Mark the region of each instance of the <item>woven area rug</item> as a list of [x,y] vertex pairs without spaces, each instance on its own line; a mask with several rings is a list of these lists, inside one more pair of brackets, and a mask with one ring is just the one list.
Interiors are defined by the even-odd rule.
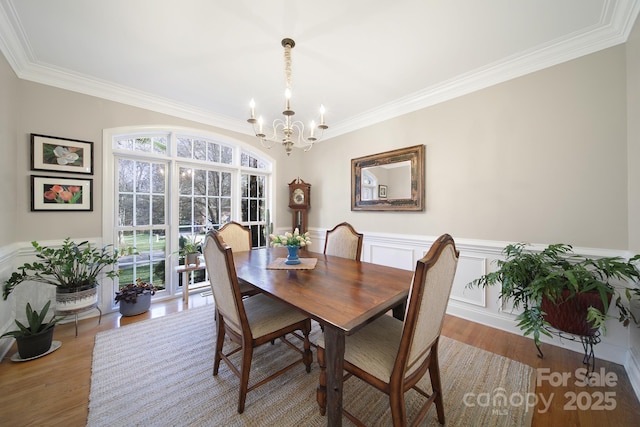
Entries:
[[[313,363],[311,373],[307,374],[303,365],[296,366],[280,377],[248,393],[244,414],[236,413],[238,380],[222,362],[218,377],[212,377],[214,342],[214,309],[212,305],[189,310],[99,333],[96,337],[93,357],[88,426],[325,426],[326,418],[319,415],[316,402],[318,363]],[[446,421],[446,426],[530,426],[534,408],[519,405],[519,398],[535,391],[534,369],[518,362],[442,337],[439,348]],[[383,394],[353,377],[344,383],[344,407],[370,426],[391,426],[388,398]],[[250,384],[258,381],[298,355],[278,340],[274,345],[261,346],[254,354]],[[424,399],[412,390],[406,394],[409,420],[417,413],[417,403]],[[427,426],[439,426],[433,406],[427,415]],[[322,332],[316,324],[312,333],[312,339]],[[427,374],[422,387],[429,390]],[[345,417],[343,425],[352,425]]]

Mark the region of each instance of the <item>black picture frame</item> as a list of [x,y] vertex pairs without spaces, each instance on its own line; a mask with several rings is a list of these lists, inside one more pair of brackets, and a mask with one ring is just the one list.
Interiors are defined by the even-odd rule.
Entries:
[[31,170],[36,171],[49,171],[92,175],[94,168],[94,155],[93,142],[38,134],[30,134],[31,148]]
[[93,211],[93,179],[87,179],[51,176],[45,176],[31,175],[31,211],[85,211],[89,212]]

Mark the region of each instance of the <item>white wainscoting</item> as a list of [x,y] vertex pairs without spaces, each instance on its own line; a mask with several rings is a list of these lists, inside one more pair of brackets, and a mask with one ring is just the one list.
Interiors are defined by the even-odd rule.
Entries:
[[[16,315],[14,297],[10,296],[6,301],[2,298],[0,298],[0,335],[10,330],[13,330],[15,326],[14,320]],[[9,278],[14,269],[14,260],[17,250],[17,245],[11,245],[0,248],[0,278],[2,285]],[[4,357],[7,353],[13,343],[13,339],[7,338],[0,339],[0,357]]]
[[[523,333],[516,325],[515,318],[518,313],[513,313],[506,303],[503,307],[499,297],[499,289],[495,287],[489,289],[467,288],[467,283],[494,269],[495,265],[494,261],[501,258],[501,251],[510,242],[471,240],[453,236],[460,254],[458,266],[447,310],[449,314],[519,335]],[[438,236],[412,236],[370,232],[363,230],[356,230],[364,235],[362,260],[408,270],[413,270],[417,260],[424,256]],[[638,396],[640,399],[640,360],[631,354],[629,342],[629,329],[622,326],[615,318],[606,322],[607,334],[602,337],[602,342],[595,346],[595,358],[611,361],[625,366]],[[552,338],[542,337],[542,352],[546,345],[553,345],[572,350],[583,354],[582,343]],[[627,257],[631,255],[625,251],[607,250],[573,247],[576,253],[591,256],[618,256]],[[312,251],[322,252],[327,229],[311,229]],[[531,339],[531,351],[536,352],[535,345]],[[536,249],[542,249],[546,245],[537,245]],[[278,230],[279,233],[287,230]]]
[[[21,321],[27,317],[23,312],[28,301],[36,310],[43,307],[47,301],[52,301],[52,306],[55,306],[55,286],[33,282],[24,282],[15,288],[6,301],[0,298],[0,335],[5,332],[14,329],[15,325],[14,320],[17,316]],[[18,267],[27,262],[32,262],[37,260],[34,249],[30,242],[20,242],[0,249],[0,278],[2,285]],[[99,294],[99,303],[103,309],[103,313],[110,311],[111,291],[111,286],[100,286],[102,296]],[[0,358],[5,356],[13,343],[13,339],[3,338],[0,342]],[[54,248],[62,245],[62,239],[52,241],[40,241],[41,245]],[[79,314],[79,318],[97,317],[99,313],[97,310],[92,310]],[[94,247],[102,247],[101,238],[87,239]],[[70,316],[61,323],[74,321],[74,317]]]

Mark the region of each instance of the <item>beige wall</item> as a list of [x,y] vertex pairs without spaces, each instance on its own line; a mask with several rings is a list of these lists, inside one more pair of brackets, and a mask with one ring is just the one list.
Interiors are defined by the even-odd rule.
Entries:
[[[465,96],[320,143],[306,154],[296,150],[288,159],[279,146],[267,152],[278,160],[276,227],[289,227],[286,184],[298,176],[312,184],[311,227],[328,228],[344,220],[351,222],[358,230],[433,236],[447,231],[458,238],[543,243],[562,241],[583,247],[626,249],[630,233],[628,215],[634,211],[628,203],[627,148],[626,46],[618,46]],[[17,79],[4,59],[0,64],[0,78],[19,101],[19,115],[3,102],[3,133],[17,121],[9,139],[18,150],[2,171],[16,178],[9,191],[14,197],[15,213],[3,207],[2,215],[14,220],[6,221],[0,239],[8,242],[96,236],[101,235],[102,129],[129,125],[162,124],[195,127],[229,135],[256,145],[252,138],[150,111]],[[31,132],[95,141],[94,213],[33,213],[29,211],[29,136]],[[426,144],[426,210],[420,213],[350,212],[350,158],[416,144]]]
[[[362,232],[371,231],[435,236],[447,232],[458,238],[539,243],[566,242],[577,246],[619,249],[627,249],[627,172],[625,47],[619,46],[541,71],[462,97],[372,126],[319,144],[305,160],[304,180],[314,184],[310,222],[312,226],[328,228],[345,219]],[[415,144],[426,144],[426,211],[419,213],[350,212],[350,159]]]
[[[629,249],[636,253],[640,253],[640,170],[638,170],[638,161],[640,157],[640,115],[640,18],[636,23],[633,31],[626,45],[627,63],[627,97],[628,109],[627,113],[628,127],[628,165],[629,171],[628,175],[629,189],[628,195],[629,205]],[[629,327],[630,355],[626,365],[628,371],[640,376],[640,329],[636,327]],[[640,318],[640,303],[634,306],[636,317]],[[640,396],[640,378],[637,378],[636,394]],[[630,369],[629,366],[635,366],[635,369]]]
[[629,187],[628,191],[629,209],[629,249],[640,254],[640,170],[638,166],[640,155],[640,40],[640,19],[638,19],[626,45],[627,65],[627,94],[628,148],[628,179]]
[[[255,138],[130,106],[18,79],[13,83],[18,89],[21,101],[19,123],[12,139],[12,149],[17,149],[17,170],[13,169],[10,192],[15,203],[10,209],[14,209],[15,226],[10,230],[18,230],[12,240],[21,241],[62,239],[67,236],[75,238],[96,237],[102,234],[102,129],[135,125],[162,125],[183,126],[205,130],[246,142],[258,149]],[[29,136],[31,132],[94,142],[94,175],[88,178],[94,178],[94,212],[30,212],[30,174],[51,175],[57,174],[30,171],[30,153]],[[286,177],[276,184],[283,194],[278,195],[278,204],[286,206]],[[282,160],[285,156],[283,150],[278,148],[266,151],[269,156]],[[75,175],[84,178],[88,176]]]
[[14,184],[16,172],[17,145],[17,122],[20,99],[16,84],[17,78],[3,56],[0,55],[0,107],[0,146],[3,154],[0,158],[0,194],[6,195],[0,205],[0,247],[10,244],[16,240],[15,227],[16,220],[15,199],[15,188]]

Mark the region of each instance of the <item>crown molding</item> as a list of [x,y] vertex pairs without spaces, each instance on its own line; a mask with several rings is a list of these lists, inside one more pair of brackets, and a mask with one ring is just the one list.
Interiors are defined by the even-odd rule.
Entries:
[[598,24],[582,32],[570,35],[511,58],[491,64],[468,73],[460,75],[441,84],[433,86],[354,116],[333,125],[325,139],[356,130],[453,99],[519,77],[593,53],[626,42],[640,11],[640,1],[608,1],[603,11],[603,16]]
[[[607,0],[599,23],[585,30],[537,47],[531,50],[458,76],[441,84],[435,85],[335,123],[325,134],[325,140],[428,107],[555,65],[626,42],[640,10],[640,0]],[[11,3],[3,1],[0,5],[0,49],[18,77],[22,79],[113,101],[248,135],[252,134],[245,121],[170,100],[130,88],[38,63],[34,58]]]

